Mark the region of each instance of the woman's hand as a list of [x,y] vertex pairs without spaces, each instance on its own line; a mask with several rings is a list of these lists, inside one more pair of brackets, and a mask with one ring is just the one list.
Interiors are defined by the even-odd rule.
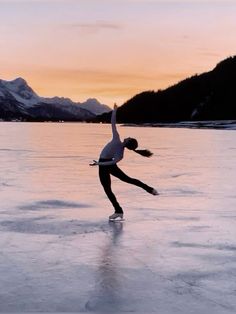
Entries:
[[115,103],[113,108],[115,111],[118,107],[116,103]]
[[98,165],[98,161],[94,160],[93,159],[93,163],[88,164],[91,166],[97,166]]

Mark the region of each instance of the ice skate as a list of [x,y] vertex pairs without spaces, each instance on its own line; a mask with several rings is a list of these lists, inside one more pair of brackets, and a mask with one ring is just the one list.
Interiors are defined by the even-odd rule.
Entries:
[[124,213],[115,213],[110,216],[109,217],[109,221],[124,221],[123,214]]
[[150,193],[153,195],[159,195],[158,191],[155,189],[153,187]]

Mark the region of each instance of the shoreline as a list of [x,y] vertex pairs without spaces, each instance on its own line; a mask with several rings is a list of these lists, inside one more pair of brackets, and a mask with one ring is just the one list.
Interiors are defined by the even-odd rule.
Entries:
[[[120,126],[125,127],[149,127],[153,128],[157,127],[162,128],[179,128],[200,129],[204,129],[227,130],[236,130],[236,120],[212,120],[210,121],[185,121],[169,123],[139,123],[141,124],[135,123],[120,123]],[[0,120],[0,123],[34,123],[47,123],[45,124],[52,123],[74,123],[85,124],[89,124],[92,122],[80,121],[27,121],[11,120],[13,121]],[[110,124],[108,123],[102,123],[103,124]],[[91,124],[96,124],[95,122]],[[100,123],[98,122],[97,124],[101,124]]]
[[209,129],[230,130],[236,130],[236,120],[216,120],[212,121],[187,121],[172,123],[144,123],[140,124],[130,123],[126,123],[122,124],[122,126],[129,127],[150,127],[171,128],[180,128],[201,129]]

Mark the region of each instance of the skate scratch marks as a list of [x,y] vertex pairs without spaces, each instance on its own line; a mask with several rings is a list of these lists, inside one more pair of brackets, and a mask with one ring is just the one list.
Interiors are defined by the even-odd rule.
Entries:
[[209,249],[223,250],[228,251],[236,251],[236,245],[218,244],[205,244],[191,243],[175,241],[170,244],[174,247],[183,248],[192,248]]
[[44,200],[42,201],[38,201],[34,203],[27,205],[20,206],[19,209],[24,210],[34,210],[47,209],[66,208],[87,208],[91,207],[90,205],[86,204],[61,200]]
[[4,229],[13,232],[33,234],[41,234],[56,235],[69,236],[79,234],[85,235],[89,233],[104,232],[104,227],[96,222],[92,223],[87,221],[72,220],[58,221],[52,217],[44,216],[39,217],[29,218],[22,219],[8,220],[0,222],[0,226]]

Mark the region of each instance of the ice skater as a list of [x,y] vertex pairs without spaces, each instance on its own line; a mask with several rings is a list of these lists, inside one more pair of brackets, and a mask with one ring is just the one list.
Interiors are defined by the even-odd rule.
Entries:
[[124,153],[124,149],[127,148],[145,157],[150,157],[153,155],[148,149],[142,150],[137,149],[138,143],[136,139],[132,138],[125,138],[122,143],[116,127],[116,118],[117,106],[115,103],[111,118],[112,134],[112,140],[105,146],[101,152],[100,156],[99,161],[93,160],[93,163],[89,166],[99,166],[99,175],[100,181],[102,185],[107,196],[111,202],[113,206],[115,211],[109,218],[110,222],[111,221],[123,219],[123,210],[111,189],[111,179],[110,175],[112,175],[127,183],[135,185],[142,188],[149,193],[153,195],[158,195],[158,192],[154,188],[149,186],[138,180],[130,177],[125,174],[117,165],[118,162],[123,159]]

